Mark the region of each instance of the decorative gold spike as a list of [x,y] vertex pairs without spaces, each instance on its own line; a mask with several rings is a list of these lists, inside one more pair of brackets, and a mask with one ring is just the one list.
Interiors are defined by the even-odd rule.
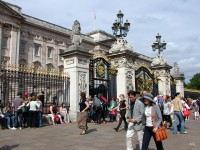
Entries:
[[114,75],[117,74],[118,71],[116,67],[112,66],[111,65],[109,72]]

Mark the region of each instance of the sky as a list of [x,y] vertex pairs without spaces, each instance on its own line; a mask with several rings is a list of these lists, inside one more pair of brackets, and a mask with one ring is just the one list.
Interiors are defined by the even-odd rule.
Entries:
[[133,46],[134,52],[140,53],[154,58],[158,52],[153,52],[151,46],[153,42],[155,42],[155,37],[158,33],[162,36],[161,40],[167,42],[167,48],[162,53],[163,56],[167,61],[169,65],[173,66],[174,62],[178,63],[181,72],[185,74],[185,81],[188,82],[196,73],[200,73],[200,0],[72,0],[3,0],[5,1],[20,6],[22,9],[22,13],[62,26],[71,30],[75,20],[79,21],[81,25],[81,32],[85,34],[98,29],[105,31],[112,34],[112,30],[111,28],[113,23],[117,18],[116,14],[121,10],[124,15],[124,20],[128,19],[131,24],[126,40]]

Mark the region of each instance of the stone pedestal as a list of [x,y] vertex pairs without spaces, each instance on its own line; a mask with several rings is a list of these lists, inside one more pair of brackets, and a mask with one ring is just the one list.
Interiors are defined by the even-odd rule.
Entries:
[[170,70],[172,67],[167,64],[163,64],[165,65],[160,65],[152,66],[151,68],[154,72],[155,79],[156,77],[158,81],[158,93],[155,94],[168,95],[170,96],[171,94],[170,79]]
[[80,92],[85,92],[87,97],[88,95],[89,97],[89,66],[91,55],[86,48],[80,45],[73,45],[71,46],[60,55],[63,57],[64,57],[64,71],[68,73],[70,78],[70,96],[69,94],[70,100],[70,117],[72,121],[77,121],[79,110]]

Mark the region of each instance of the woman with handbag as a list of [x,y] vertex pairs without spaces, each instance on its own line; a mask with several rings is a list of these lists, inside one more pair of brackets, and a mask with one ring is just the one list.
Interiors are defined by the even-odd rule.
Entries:
[[148,150],[148,148],[150,141],[151,137],[153,136],[156,146],[157,150],[164,150],[163,148],[162,141],[158,141],[155,134],[159,127],[161,127],[162,117],[161,112],[159,106],[154,104],[153,97],[153,95],[149,93],[146,93],[143,97],[145,105],[146,103],[145,113],[144,113],[142,121],[145,126],[144,131],[142,146],[142,150]]

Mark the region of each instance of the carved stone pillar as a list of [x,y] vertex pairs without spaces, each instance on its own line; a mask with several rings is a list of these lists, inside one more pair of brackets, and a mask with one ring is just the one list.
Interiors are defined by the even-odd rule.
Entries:
[[13,26],[12,25],[11,32],[10,47],[10,64],[18,65],[19,61],[19,51],[20,35],[20,28]]
[[150,68],[154,71],[154,76],[157,78],[158,82],[158,91],[158,92],[160,92],[155,94],[167,95],[171,95],[170,79],[170,70],[172,67],[166,64],[164,65],[154,66]]
[[70,116],[72,121],[77,121],[79,110],[79,109],[80,95],[79,97],[80,92],[85,92],[87,97],[88,95],[89,97],[89,66],[91,55],[88,51],[87,49],[80,45],[74,45],[72,46],[71,46],[60,55],[63,57],[64,57],[64,71],[68,73],[70,77]]
[[2,29],[3,25],[0,21],[0,65],[2,62]]
[[173,66],[173,71],[172,76],[175,78],[176,82],[176,92],[180,92],[183,97],[184,97],[184,81],[185,77],[184,79],[184,74],[180,72],[178,64],[175,62]]
[[128,94],[129,90],[135,90],[135,70],[133,69],[134,63],[133,57],[134,58],[136,54],[131,51],[117,51],[119,52],[109,54],[109,58],[111,58],[111,66],[117,68],[117,98],[120,94],[124,94],[127,98],[127,92]]
[[131,69],[133,68],[127,67],[118,67],[120,68],[116,68],[118,69],[117,78],[117,96],[121,95],[119,94],[124,94],[126,97],[127,99],[127,93],[131,90],[135,90],[135,70]]
[[176,83],[176,92],[180,92],[183,97],[184,97],[184,78],[180,79],[182,78],[176,79],[177,82]]

